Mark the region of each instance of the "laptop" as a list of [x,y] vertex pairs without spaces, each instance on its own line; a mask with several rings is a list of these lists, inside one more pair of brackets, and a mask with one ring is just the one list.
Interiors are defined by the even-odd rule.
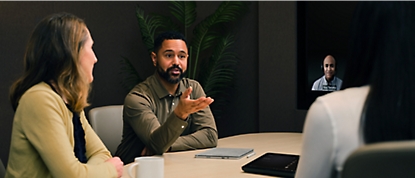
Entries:
[[261,174],[275,176],[293,178],[295,174],[297,167],[299,159],[299,155],[286,154],[278,153],[273,153],[269,152],[264,154],[250,162],[242,166],[243,171],[248,173]]
[[254,149],[250,148],[212,148],[210,149],[205,151],[197,154],[196,153],[195,158],[205,158],[224,159],[239,159],[245,156],[247,156],[251,154],[254,154]]

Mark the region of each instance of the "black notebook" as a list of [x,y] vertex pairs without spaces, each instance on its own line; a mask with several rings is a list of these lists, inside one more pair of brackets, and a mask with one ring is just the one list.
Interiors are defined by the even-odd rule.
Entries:
[[244,172],[251,173],[269,175],[283,177],[293,178],[295,174],[297,167],[299,159],[299,155],[286,154],[276,153],[266,153],[248,163],[242,166],[242,169]]

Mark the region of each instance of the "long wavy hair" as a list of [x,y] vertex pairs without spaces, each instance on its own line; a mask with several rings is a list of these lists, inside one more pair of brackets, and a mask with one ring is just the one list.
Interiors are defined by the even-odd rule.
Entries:
[[362,114],[363,136],[365,143],[370,143],[386,141],[415,139],[415,2],[406,2],[360,2],[358,6],[353,20],[351,48],[351,58],[346,68],[343,86],[344,88],[370,85],[370,91],[366,100],[364,112]]
[[76,16],[68,13],[61,13],[50,15],[39,22],[32,33],[27,45],[24,57],[24,70],[23,74],[18,80],[14,82],[10,89],[10,101],[14,110],[18,108],[19,101],[23,94],[31,87],[43,81],[45,82],[52,81],[57,84],[55,89],[67,100],[67,103],[75,112],[81,112],[85,107],[89,105],[87,101],[89,92],[91,87],[86,75],[80,68],[79,53],[81,48],[84,44],[88,37],[88,31],[85,22]]

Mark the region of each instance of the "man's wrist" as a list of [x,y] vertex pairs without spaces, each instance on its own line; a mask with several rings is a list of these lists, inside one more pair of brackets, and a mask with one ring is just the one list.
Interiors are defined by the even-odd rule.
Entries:
[[184,114],[178,111],[176,110],[178,109],[174,110],[174,114],[178,117],[183,120],[186,120],[188,116],[188,114]]
[[182,120],[186,120],[189,115],[189,114],[181,112],[179,108],[178,110],[177,108],[173,111],[176,116]]

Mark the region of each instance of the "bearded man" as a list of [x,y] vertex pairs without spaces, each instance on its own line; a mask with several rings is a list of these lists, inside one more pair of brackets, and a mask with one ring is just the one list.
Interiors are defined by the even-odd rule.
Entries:
[[120,157],[124,163],[128,163],[133,162],[135,157],[143,156],[160,155],[166,152],[173,151],[180,151],[216,147],[218,139],[218,135],[215,121],[209,106],[213,101],[211,97],[207,97],[202,87],[197,81],[184,77],[187,68],[188,58],[188,49],[186,40],[182,34],[175,32],[164,32],[157,37],[154,42],[154,49],[150,56],[155,67],[155,73],[144,81],[136,85],[127,95],[124,102],[123,119],[123,129],[122,140],[116,151],[115,155]]

